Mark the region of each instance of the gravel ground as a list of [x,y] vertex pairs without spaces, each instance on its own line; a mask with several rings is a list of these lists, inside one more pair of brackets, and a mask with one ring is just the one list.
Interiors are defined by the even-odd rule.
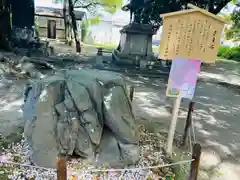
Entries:
[[[122,179],[155,180],[160,179],[167,176],[173,176],[172,168],[170,167],[157,168],[153,169],[131,171],[113,172],[100,172],[94,173],[86,171],[83,171],[83,169],[91,169],[96,168],[80,160],[72,159],[68,164],[69,179],[73,175],[77,175],[78,179],[86,180],[89,179],[108,179],[117,180]],[[139,161],[137,165],[133,166],[125,167],[128,168],[134,168],[160,165],[168,163],[161,150],[165,143],[164,141],[160,141],[158,136],[153,134],[149,132],[141,125],[139,134],[140,140],[140,144],[141,156]],[[8,180],[6,179],[14,180],[34,180],[56,180],[56,171],[52,169],[44,170],[7,164],[2,164],[0,168],[0,180]],[[23,139],[19,143],[9,144],[7,148],[3,149],[0,158],[1,162],[7,161],[24,164],[31,165],[31,164],[28,160],[28,148],[23,144],[25,144]],[[109,167],[99,167],[102,169],[106,169]]]

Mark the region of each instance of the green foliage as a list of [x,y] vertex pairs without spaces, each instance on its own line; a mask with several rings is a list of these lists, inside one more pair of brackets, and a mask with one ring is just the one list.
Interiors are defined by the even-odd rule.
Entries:
[[[142,0],[132,0],[132,3],[129,5],[124,6],[129,8],[125,8],[127,9],[131,9],[134,13],[135,18],[134,19],[135,22],[140,22],[144,24],[151,24],[155,33],[162,24],[162,20],[159,15],[162,14],[181,10],[182,9],[186,9],[186,4],[190,3],[201,8],[205,9],[214,14],[216,14],[220,12],[231,0],[180,0],[176,1],[152,0],[147,1],[144,5],[140,5],[140,2],[142,2]],[[143,10],[138,10],[141,9]]]
[[38,37],[39,37],[39,30],[38,25],[35,20],[34,24],[34,28],[35,36]]
[[89,26],[95,24],[99,24],[100,20],[100,17],[99,16],[95,16],[97,17],[87,19],[82,21],[81,28],[81,41],[84,42],[85,42],[86,38],[87,36],[88,38],[88,32]]
[[119,9],[121,8],[123,4],[122,1],[123,0],[100,0],[103,2],[101,3],[105,5],[103,6],[105,11],[106,11],[113,14],[114,13]]
[[89,25],[87,21],[83,21],[81,25],[81,41],[84,42],[88,32]]
[[236,41],[240,41],[240,11],[239,9],[234,12],[233,13],[230,18],[232,22],[232,26],[228,29],[225,31],[226,35],[226,37],[228,40],[232,39],[230,40]]
[[225,21],[230,22],[231,20],[231,15],[227,14],[222,14],[224,13],[220,14],[220,15]]
[[84,43],[91,45],[94,45],[95,41],[93,37],[91,32],[88,32],[86,37],[85,38]]
[[105,50],[110,51],[114,51],[112,50],[117,48],[117,44],[108,44],[104,43],[104,44],[99,43],[95,43],[96,48],[97,47],[100,47],[104,49]]
[[82,8],[87,10],[93,14],[96,14],[98,9],[102,8],[106,11],[110,13],[114,13],[119,9],[121,8],[123,3],[121,2],[124,0],[76,0],[74,4],[74,7],[77,8]]
[[240,46],[236,47],[225,47],[223,46],[219,48],[218,56],[222,58],[227,59],[233,60],[240,61]]
[[88,23],[89,25],[94,24],[99,24],[100,22],[100,16],[95,16],[97,17],[91,18],[88,19]]

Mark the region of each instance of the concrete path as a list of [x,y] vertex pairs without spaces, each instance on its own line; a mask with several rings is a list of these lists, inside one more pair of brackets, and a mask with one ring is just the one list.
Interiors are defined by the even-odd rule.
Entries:
[[[240,95],[240,91],[237,87],[240,83],[240,67],[239,63],[228,63],[222,62],[213,67],[204,67],[200,77],[208,82],[200,81],[197,86],[194,100],[196,104],[194,115],[194,119],[196,131],[196,137],[203,147],[203,152],[201,160],[201,165],[200,180],[240,180]],[[134,110],[138,120],[149,120],[153,125],[153,129],[157,131],[168,130],[169,123],[171,119],[172,100],[165,97],[166,85],[166,79],[158,78],[152,79],[141,77],[130,78],[131,83],[137,86],[134,101]],[[16,84],[16,81],[8,82],[0,79],[0,123],[1,121],[0,133],[7,134],[14,132],[17,127],[22,126],[20,107],[23,102],[22,96],[23,88],[23,83]],[[177,132],[182,133],[186,117],[189,100],[183,100],[179,117]],[[216,83],[220,81],[225,83],[224,86]],[[229,82],[232,85],[226,87]]]
[[[240,97],[240,92],[235,83],[235,86],[227,87],[222,85],[216,84],[216,79],[227,82],[227,78],[231,79],[230,83],[237,82],[240,82],[240,78],[239,74],[240,68],[239,64],[218,63],[220,64],[218,65],[204,69],[202,72],[208,78],[207,82],[200,81],[197,86],[194,100],[196,103],[195,110],[193,116],[196,132],[196,137],[203,147],[203,151],[201,159],[201,163],[200,180],[240,180]],[[137,86],[133,105],[138,120],[149,120],[153,123],[153,128],[156,131],[168,130],[169,123],[171,119],[171,113],[173,100],[165,97],[166,83],[167,82],[160,79],[150,79],[142,77],[138,77],[130,80]],[[179,119],[177,127],[177,132],[182,133],[184,127],[189,100],[183,100],[179,115]],[[218,77],[222,75],[222,79]],[[206,75],[211,74],[211,76]]]

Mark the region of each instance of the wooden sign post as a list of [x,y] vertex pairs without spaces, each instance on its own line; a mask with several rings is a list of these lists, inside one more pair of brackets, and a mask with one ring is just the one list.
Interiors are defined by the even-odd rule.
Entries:
[[[171,156],[172,152],[172,147],[177,120],[182,97],[192,99],[194,92],[197,78],[196,75],[198,72],[196,67],[201,65],[197,63],[192,63],[192,61],[196,61],[210,64],[211,63],[215,63],[216,57],[217,59],[218,48],[220,44],[220,40],[223,29],[226,22],[220,17],[190,4],[187,6],[193,9],[159,15],[163,18],[163,25],[161,42],[159,50],[159,59],[173,60],[170,74],[167,92],[167,96],[176,97],[171,124],[169,130],[167,145],[167,151]],[[186,68],[179,72],[175,70],[180,68]],[[189,76],[193,76],[196,78],[188,79]],[[179,80],[179,76],[183,78],[183,81]],[[178,58],[178,62],[174,63]],[[173,74],[178,74],[176,75],[170,75]],[[184,72],[187,71],[187,74]],[[175,85],[178,84],[178,87]]]
[[167,147],[167,151],[171,156],[172,150],[172,145],[177,122],[178,114],[181,103],[181,99],[184,98],[192,99],[193,98],[196,85],[197,81],[197,74],[200,70],[201,61],[197,60],[189,60],[185,58],[174,58],[171,68],[170,74],[169,76],[168,85],[166,93],[167,96],[172,97],[176,97],[176,98],[173,110],[172,120],[170,125],[168,139]]
[[174,136],[177,123],[178,118],[178,114],[182,98],[180,97],[182,96],[178,96],[175,101],[173,110],[172,114],[172,118],[169,130],[168,138],[167,143],[167,152],[170,156],[172,153],[172,149]]
[[67,159],[65,155],[59,154],[61,155],[58,155],[56,160],[57,176],[57,180],[67,180]]

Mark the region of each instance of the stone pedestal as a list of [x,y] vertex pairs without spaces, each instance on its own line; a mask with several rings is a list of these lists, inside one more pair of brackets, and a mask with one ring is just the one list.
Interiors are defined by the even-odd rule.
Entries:
[[32,28],[22,28],[14,26],[13,25],[12,32],[11,41],[14,53],[21,55],[31,56],[33,54],[37,56],[48,56],[53,54],[53,48],[49,46],[49,42],[40,42],[40,40],[38,37],[34,37],[34,29]]
[[12,46],[15,47],[28,49],[32,47],[33,45],[34,40],[35,42],[34,33],[34,29],[30,28],[22,28],[14,26],[12,28],[12,36],[11,38]]
[[[125,26],[123,28],[120,32],[121,34],[120,43],[118,48],[114,50],[112,55],[113,57],[113,61],[117,64],[124,64],[135,65],[139,66],[143,64],[145,64],[153,58],[152,47],[152,27],[151,25],[147,25],[137,24],[133,23]],[[143,61],[145,62],[140,62]]]

